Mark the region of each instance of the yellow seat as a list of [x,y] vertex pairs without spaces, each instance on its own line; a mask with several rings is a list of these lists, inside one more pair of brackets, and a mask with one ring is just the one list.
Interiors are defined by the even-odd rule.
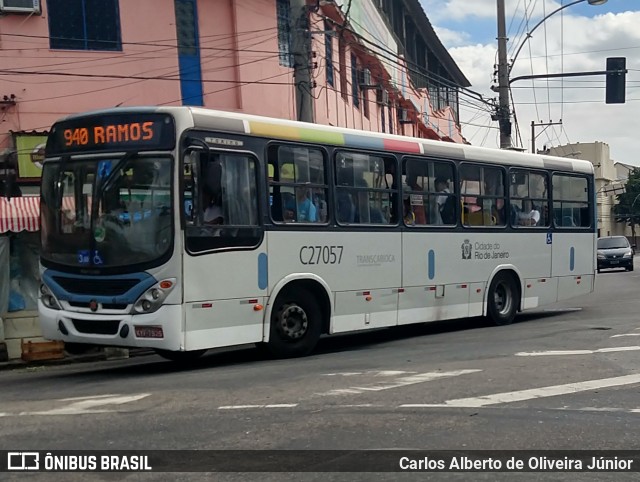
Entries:
[[463,224],[471,226],[478,226],[497,225],[497,219],[488,212],[479,211],[468,213],[463,212]]

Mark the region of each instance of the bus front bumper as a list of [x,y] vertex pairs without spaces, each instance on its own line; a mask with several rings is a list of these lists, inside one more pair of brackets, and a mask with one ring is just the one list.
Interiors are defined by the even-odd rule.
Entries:
[[184,337],[182,331],[182,312],[181,305],[164,305],[155,312],[147,314],[138,314],[102,315],[95,313],[76,312],[61,310],[54,310],[47,307],[39,299],[38,306],[40,323],[44,339],[59,340],[69,343],[77,343],[110,346],[155,348],[176,351],[180,350],[184,342]]

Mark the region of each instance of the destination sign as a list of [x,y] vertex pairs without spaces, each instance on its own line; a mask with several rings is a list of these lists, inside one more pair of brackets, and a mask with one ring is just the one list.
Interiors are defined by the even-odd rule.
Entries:
[[98,151],[102,152],[128,150],[171,150],[175,145],[175,127],[172,117],[166,114],[152,113],[148,114],[125,114],[94,116],[81,118],[58,122],[53,127],[48,139],[46,150],[48,156],[54,155]]

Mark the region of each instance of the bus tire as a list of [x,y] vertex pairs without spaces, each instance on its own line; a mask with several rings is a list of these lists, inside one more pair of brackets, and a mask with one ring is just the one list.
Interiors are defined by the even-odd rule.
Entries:
[[181,351],[174,351],[159,349],[155,349],[155,352],[162,357],[173,362],[182,364],[191,363],[196,361],[208,350],[202,349],[203,350]]
[[322,323],[321,310],[315,297],[308,290],[297,288],[287,289],[277,296],[271,315],[269,341],[266,347],[271,354],[280,358],[289,358],[305,356],[311,353],[316,346],[321,334]]
[[489,288],[487,302],[487,314],[489,319],[496,325],[507,325],[512,323],[518,310],[519,292],[515,278],[507,272],[499,272],[493,279]]

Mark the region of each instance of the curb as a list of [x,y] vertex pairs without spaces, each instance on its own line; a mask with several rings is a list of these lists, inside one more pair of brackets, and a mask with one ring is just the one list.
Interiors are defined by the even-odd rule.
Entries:
[[20,359],[12,360],[5,362],[0,362],[0,371],[7,370],[15,370],[32,368],[37,367],[66,365],[102,361],[120,360],[134,357],[151,355],[155,354],[155,350],[144,348],[129,348],[128,357],[110,355],[104,349],[104,347],[100,347],[98,352],[94,352],[80,355],[66,355],[63,359],[49,360],[45,360],[34,362],[26,362]]

